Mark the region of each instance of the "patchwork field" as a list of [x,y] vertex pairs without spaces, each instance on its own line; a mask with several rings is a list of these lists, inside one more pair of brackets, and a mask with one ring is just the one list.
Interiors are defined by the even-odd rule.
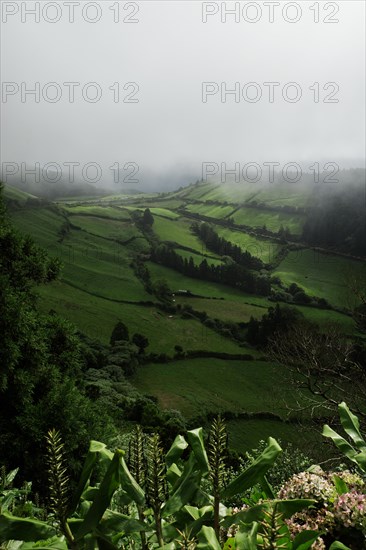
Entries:
[[[44,312],[54,309],[88,335],[107,343],[117,321],[122,320],[128,327],[131,335],[137,332],[144,334],[150,340],[146,353],[174,355],[176,344],[185,350],[200,350],[233,354],[249,353],[255,358],[250,361],[225,361],[214,358],[187,359],[141,366],[133,382],[141,392],[156,396],[163,407],[177,409],[192,420],[200,415],[230,411],[234,413],[250,413],[248,418],[234,418],[228,422],[231,446],[238,450],[246,450],[256,445],[259,439],[272,435],[291,442],[298,442],[298,425],[282,422],[295,400],[284,381],[285,369],[263,359],[264,350],[257,351],[223,336],[193,318],[182,319],[179,312],[170,314],[157,306],[158,297],[148,293],[133,271],[132,262],[138,252],[149,271],[152,283],[163,279],[175,295],[172,303],[191,306],[194,310],[207,313],[210,318],[232,323],[247,323],[251,316],[259,320],[275,303],[267,298],[242,292],[235,288],[185,276],[174,270],[149,261],[149,232],[143,234],[133,222],[132,210],[149,208],[154,216],[152,230],[161,242],[176,243],[174,250],[184,258],[192,257],[196,266],[205,258],[209,264],[220,264],[223,260],[212,252],[189,230],[193,220],[183,215],[183,206],[187,212],[222,220],[231,215],[235,223],[250,226],[249,233],[212,223],[218,234],[260,258],[267,264],[275,264],[284,245],[274,239],[264,239],[256,236],[255,228],[266,227],[275,233],[281,226],[288,227],[293,235],[300,235],[305,216],[304,212],[280,212],[260,207],[305,206],[312,200],[310,189],[285,185],[274,188],[260,184],[241,183],[224,185],[202,184],[164,195],[119,195],[101,198],[66,200],[58,205],[26,204],[29,196],[16,190],[7,195],[25,207],[13,209],[11,213],[16,226],[23,232],[28,233],[53,256],[59,257],[64,265],[60,280],[38,289],[40,306]],[[271,272],[287,285],[295,282],[311,296],[325,297],[334,307],[349,308],[355,304],[347,282],[350,273],[366,278],[365,264],[340,256],[320,254],[308,249],[290,252]],[[330,322],[338,323],[346,335],[356,334],[352,316],[335,311],[304,306],[295,306],[305,317],[323,326]],[[198,297],[186,295],[177,291],[188,291]],[[219,201],[209,205],[203,201]]]
[[257,305],[265,307],[269,307],[271,303],[267,298],[239,291],[232,287],[202,280],[188,277],[172,269],[150,262],[145,262],[152,276],[152,280],[165,279],[173,292],[180,290],[187,290],[194,294],[204,297],[211,297],[220,298]]
[[121,320],[128,326],[131,335],[136,332],[141,333],[148,337],[149,341],[147,352],[174,354],[174,345],[179,344],[186,350],[224,351],[228,353],[246,353],[246,351],[230,340],[220,335],[193,319],[185,319],[165,313],[152,306],[145,306],[137,304],[127,304],[101,298],[93,294],[89,294],[62,281],[58,281],[39,289],[40,305],[44,311],[54,310],[75,324],[89,336],[108,344],[113,328],[117,321]]

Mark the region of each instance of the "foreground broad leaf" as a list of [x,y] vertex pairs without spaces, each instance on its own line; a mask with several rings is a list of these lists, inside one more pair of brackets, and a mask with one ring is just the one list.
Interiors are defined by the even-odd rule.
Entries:
[[108,450],[106,445],[100,442],[92,440],[90,443],[89,450],[85,460],[82,472],[80,476],[79,482],[72,500],[71,507],[71,514],[75,511],[81,497],[89,480],[94,467],[98,460],[101,460],[105,465],[109,465],[109,464],[113,457],[113,453],[109,450]]
[[350,411],[345,402],[342,402],[338,407],[342,426],[345,431],[349,436],[360,451],[366,451],[366,443],[362,436],[360,432],[360,426],[358,418]]
[[98,492],[83,522],[77,532],[77,540],[82,538],[95,530],[108,506],[114,493],[120,484],[120,462],[124,451],[117,450],[100,485]]
[[292,550],[306,550],[310,549],[312,545],[318,538],[320,534],[320,533],[316,531],[306,530],[308,531],[303,531],[298,534],[295,538],[292,545]]
[[25,542],[34,542],[47,539],[56,535],[56,530],[46,523],[35,519],[13,517],[10,513],[5,512],[0,515],[0,541],[4,542],[11,540],[22,540]]
[[204,444],[203,435],[203,431],[201,427],[197,429],[188,431],[186,435],[188,441],[193,451],[194,455],[201,470],[202,474],[208,473],[209,467],[208,459]]
[[162,511],[162,517],[165,518],[175,513],[184,507],[192,498],[198,489],[201,477],[201,473],[197,466],[196,461],[190,458],[186,464],[183,472],[173,489],[173,494],[171,495],[163,506]]
[[357,453],[350,443],[349,443],[341,436],[327,424],[324,425],[322,434],[323,436],[331,439],[340,451],[352,461],[357,463],[355,457]]
[[[50,539],[42,541],[38,541],[37,543],[23,543],[19,548],[19,550],[59,550],[68,550],[68,548],[65,537],[61,536],[62,537],[54,537]],[[43,541],[44,545],[41,544]]]
[[166,455],[165,459],[168,468],[180,458],[184,451],[188,446],[188,444],[184,437],[180,435],[177,435],[174,441]]
[[221,546],[216,537],[213,527],[203,526],[201,530],[198,534],[198,538],[199,542],[197,548],[209,550],[221,550]]
[[222,495],[226,499],[243,492],[253,486],[264,477],[266,473],[273,464],[278,456],[283,451],[275,439],[269,438],[267,447],[257,459],[243,472],[227,486]]
[[236,548],[242,550],[257,550],[257,536],[259,524],[256,521],[251,524],[247,525],[242,525],[239,530],[235,537]]

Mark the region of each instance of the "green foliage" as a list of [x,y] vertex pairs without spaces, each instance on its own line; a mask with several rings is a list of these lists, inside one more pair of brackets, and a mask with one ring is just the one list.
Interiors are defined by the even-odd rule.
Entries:
[[91,435],[101,433],[98,428],[109,426],[106,412],[100,411],[83,395],[81,385],[83,357],[79,338],[73,326],[56,315],[39,313],[33,287],[50,282],[57,276],[59,265],[57,260],[49,258],[45,252],[35,245],[29,237],[23,237],[14,230],[9,220],[2,210],[0,222],[0,360],[1,364],[0,383],[0,436],[2,443],[2,461],[6,467],[19,466],[22,477],[31,477],[37,490],[43,491],[46,484],[46,473],[41,458],[41,451],[50,420],[61,433],[67,443],[70,472],[74,476],[80,464],[80,457],[86,448]]
[[138,347],[139,351],[139,353],[144,353],[144,352],[146,348],[149,344],[149,340],[143,335],[139,333],[135,333],[132,338],[132,342]]
[[142,222],[145,227],[151,227],[154,223],[154,217],[151,213],[150,209],[148,208],[147,207],[144,211],[142,219]]
[[344,430],[352,443],[350,443],[327,425],[324,426],[323,433],[324,436],[331,439],[340,451],[350,460],[357,465],[361,471],[366,472],[366,442],[360,431],[360,424],[357,416],[352,413],[343,401],[338,407],[341,423]]
[[[335,550],[349,550],[345,543],[334,540],[338,534],[352,548],[362,548],[362,530],[366,533],[366,494],[358,493],[365,485],[364,481],[350,472],[327,473],[320,471],[299,473],[286,483],[275,499],[264,476],[274,463],[281,449],[276,441],[270,438],[267,446],[254,462],[223,490],[221,486],[225,479],[223,462],[226,446],[225,425],[218,419],[212,424],[207,456],[201,428],[187,432],[186,437],[178,436],[165,456],[157,434],[146,439],[140,428],[136,428],[131,440],[129,455],[130,472],[126,464],[123,451],[118,450],[113,454],[101,443],[92,441],[70,511],[74,510],[72,517],[64,518],[66,539],[57,538],[53,527],[44,522],[30,518],[18,518],[4,511],[0,517],[0,541],[5,542],[16,535],[40,547],[66,549],[84,549],[87,542],[88,548],[111,549],[132,544],[145,550],[149,548],[174,549],[178,548],[216,550],[305,550],[312,548],[327,548]],[[216,508],[215,495],[229,496],[246,490],[258,482],[263,486],[262,499],[252,506],[245,505],[238,511],[225,508],[219,501]],[[62,447],[57,433],[51,432],[49,436],[54,475],[52,479],[53,484],[63,478]],[[344,426],[351,437],[363,446],[356,420],[343,405]],[[128,506],[128,516],[116,511],[111,504],[117,491],[121,505]],[[214,495],[209,496],[203,488],[205,479],[211,479]],[[95,485],[90,484],[98,471],[100,479]],[[352,516],[352,505],[360,520]],[[11,483],[12,473],[7,482]]]
[[127,327],[122,321],[118,321],[113,330],[111,335],[110,342],[112,346],[116,344],[116,342],[124,341],[128,341],[129,339],[129,332]]

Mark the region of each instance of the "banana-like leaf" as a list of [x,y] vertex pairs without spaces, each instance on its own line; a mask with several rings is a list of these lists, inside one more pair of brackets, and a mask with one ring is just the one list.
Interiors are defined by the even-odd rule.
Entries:
[[198,538],[199,542],[197,548],[208,550],[221,550],[220,544],[216,537],[214,529],[210,527],[204,525],[198,534]]
[[320,534],[320,533],[316,531],[306,530],[308,531],[303,531],[298,534],[293,541],[292,550],[307,550],[311,548],[312,544],[316,541]]
[[177,435],[165,458],[166,462],[168,468],[175,462],[180,458],[184,451],[188,446],[188,444],[184,437],[180,435]]
[[331,439],[340,451],[352,461],[357,463],[354,457],[358,454],[353,447],[341,436],[326,424],[324,425],[322,434],[323,436]]
[[120,467],[123,451],[117,450],[100,485],[98,493],[93,502],[83,522],[76,533],[76,538],[77,540],[82,538],[89,533],[94,532],[108,506],[115,491],[120,486]]
[[111,541],[98,532],[97,531],[95,538],[95,542],[97,542],[97,546],[98,550],[118,550],[118,547],[114,545]]
[[35,543],[29,542],[24,543],[20,545],[19,550],[68,550],[67,542],[64,536],[59,537],[54,537],[51,539],[40,541],[46,543],[43,545],[41,545],[40,542]]
[[251,487],[261,480],[275,461],[278,455],[283,451],[275,439],[269,438],[267,447],[257,459],[243,472],[227,486],[223,493],[223,497],[228,498],[232,497],[235,495],[243,492]]
[[349,436],[360,451],[366,451],[366,443],[362,436],[360,432],[360,426],[358,418],[350,411],[345,402],[342,402],[338,407],[342,426],[345,431]]
[[208,459],[204,444],[203,437],[203,431],[201,427],[197,429],[188,431],[186,435],[189,443],[193,451],[195,457],[203,475],[209,472],[209,466]]
[[275,504],[276,508],[276,512],[280,513],[285,520],[289,518],[296,513],[301,511],[305,508],[316,505],[318,501],[311,499],[290,499],[286,500],[275,500],[273,504]]
[[192,536],[196,536],[197,534],[203,526],[203,525],[212,524],[214,518],[213,507],[206,507],[207,509],[203,514],[203,515],[196,520],[189,524],[189,529]]
[[168,482],[171,486],[175,485],[182,474],[182,472],[179,468],[176,463],[172,463],[170,467],[167,470],[166,474],[166,478]]
[[343,544],[343,543],[337,541],[333,543],[332,544],[329,548],[329,550],[351,550],[351,549]]
[[75,511],[78,505],[80,499],[90,478],[92,472],[97,461],[100,460],[104,462],[105,464],[109,464],[113,457],[113,453],[107,449],[106,445],[100,442],[91,440],[89,450],[85,460],[82,472],[79,479],[79,482],[72,500],[71,505],[71,514]]
[[200,515],[200,510],[196,507],[190,506],[186,505],[188,506],[184,506],[184,511],[187,511],[191,517],[195,520],[199,519],[201,514]]
[[78,530],[76,538],[79,539],[96,529],[110,503],[112,497],[117,488],[121,486],[124,492],[125,497],[124,502],[129,502],[134,501],[141,506],[145,500],[145,496],[143,491],[137,483],[129,471],[123,457],[125,451],[117,450],[114,455],[106,473],[102,481],[91,505],[82,524]]
[[259,524],[256,521],[251,524],[247,525],[242,525],[237,533],[235,537],[235,544],[237,549],[244,550],[257,550],[257,536]]
[[264,477],[260,480],[260,484],[264,493],[265,493],[266,498],[271,499],[275,499],[275,495],[274,491],[272,487],[265,476],[262,476]]
[[366,452],[362,451],[362,452],[358,454],[355,456],[355,460],[359,467],[365,472],[366,472]]
[[5,512],[0,515],[0,542],[3,542],[11,540],[21,540],[25,542],[34,542],[50,538],[56,535],[55,529],[45,522],[34,519],[20,518],[13,516],[9,513]]
[[5,479],[4,488],[9,487],[15,478],[19,470],[19,468],[17,468],[15,469],[10,471],[5,477]]
[[150,529],[150,527],[143,523],[143,522],[126,515],[116,512],[109,510],[107,510],[104,514],[102,519],[98,527],[98,531],[100,531],[104,536],[111,535],[115,536],[121,533],[122,534],[127,533],[127,534],[139,532],[146,531]]
[[191,500],[198,489],[201,476],[201,471],[197,469],[195,461],[189,459],[182,474],[174,488],[174,492],[165,503],[162,509],[162,517],[165,518],[173,514],[179,510]]
[[145,501],[145,496],[144,492],[138,484],[130,472],[123,457],[121,457],[120,462],[120,483],[122,488],[135,503],[139,505],[143,505]]

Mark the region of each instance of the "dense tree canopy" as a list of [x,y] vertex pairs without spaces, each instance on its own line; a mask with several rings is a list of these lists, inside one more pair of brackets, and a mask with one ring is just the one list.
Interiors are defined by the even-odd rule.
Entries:
[[81,381],[83,359],[80,341],[72,325],[53,314],[43,315],[37,309],[37,299],[33,289],[37,285],[50,282],[56,278],[59,270],[59,263],[34,244],[29,237],[25,237],[14,230],[7,216],[0,196],[0,374],[0,423],[1,461],[8,467],[20,466],[24,476],[42,483],[42,465],[37,463],[37,456],[41,458],[45,435],[50,427],[54,427],[60,430],[68,446],[71,471],[77,470],[81,456],[91,436],[102,432],[102,426],[108,424],[105,414],[99,410],[83,395]]

